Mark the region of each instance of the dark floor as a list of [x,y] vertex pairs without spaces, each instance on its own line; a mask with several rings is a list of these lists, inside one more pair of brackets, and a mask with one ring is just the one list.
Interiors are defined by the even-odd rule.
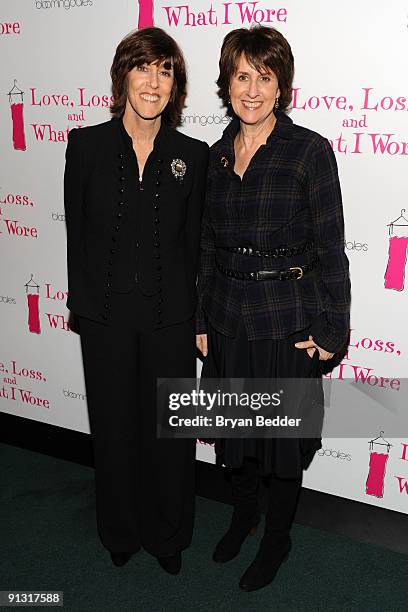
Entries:
[[0,444],[0,522],[1,526],[0,557],[0,590],[64,590],[64,609],[77,612],[91,611],[228,610],[265,610],[303,612],[334,611],[394,612],[408,610],[408,559],[405,555],[297,524],[293,529],[293,552],[272,585],[255,593],[241,593],[237,587],[239,578],[255,554],[260,534],[246,542],[239,557],[226,565],[218,566],[211,561],[212,548],[227,525],[231,510],[230,506],[197,496],[196,524],[192,545],[183,555],[183,570],[175,577],[165,574],[155,559],[143,552],[139,553],[123,568],[115,568],[97,537],[94,513],[93,469],[29,451]]

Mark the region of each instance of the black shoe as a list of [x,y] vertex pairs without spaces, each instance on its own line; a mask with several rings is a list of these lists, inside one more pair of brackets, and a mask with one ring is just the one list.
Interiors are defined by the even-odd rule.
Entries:
[[182,563],[182,558],[181,551],[172,555],[161,557],[157,557],[157,559],[162,568],[168,573],[172,575],[176,575],[180,572]]
[[115,566],[119,567],[123,566],[129,561],[132,556],[132,553],[124,552],[112,552],[110,553],[112,562]]
[[248,535],[255,535],[260,518],[259,510],[256,510],[254,514],[248,518],[248,514],[246,517],[234,510],[234,514],[231,522],[231,526],[223,537],[218,543],[213,554],[213,560],[218,563],[225,563],[236,557],[239,553],[243,543]]
[[260,589],[270,584],[275,577],[282,563],[287,560],[291,547],[291,542],[289,538],[284,542],[275,543],[268,537],[264,536],[257,554],[254,560],[245,572],[241,578],[239,584],[240,589],[248,592]]

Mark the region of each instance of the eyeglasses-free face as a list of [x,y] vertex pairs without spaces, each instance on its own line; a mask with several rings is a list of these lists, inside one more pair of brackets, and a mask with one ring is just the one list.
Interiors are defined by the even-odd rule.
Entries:
[[261,124],[270,116],[273,111],[276,99],[280,95],[277,77],[273,71],[267,70],[260,72],[249,64],[244,54],[242,54],[238,63],[237,69],[235,73],[231,78],[229,91],[231,104],[235,113],[243,123],[251,125]]
[[169,59],[159,63],[144,64],[139,66],[135,66],[128,74],[128,93],[126,106],[128,111],[129,106],[142,118],[147,120],[156,118],[163,112],[170,99],[174,81],[174,77],[173,68]]

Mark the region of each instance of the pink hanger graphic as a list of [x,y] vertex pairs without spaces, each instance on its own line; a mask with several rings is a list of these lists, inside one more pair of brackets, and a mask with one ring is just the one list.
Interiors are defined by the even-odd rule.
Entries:
[[12,88],[8,93],[12,119],[13,130],[12,134],[13,146],[15,150],[26,150],[23,110],[24,106],[23,101],[24,92],[16,86],[16,79],[14,79],[14,84]]
[[150,27],[154,26],[154,17],[153,13],[154,5],[153,0],[139,0],[139,9],[138,30],[146,27]]
[[[400,291],[404,290],[405,278],[405,270],[407,262],[408,242],[408,221],[404,215],[406,209],[402,209],[399,217],[388,224],[390,238],[389,243],[388,261],[385,276],[385,288]],[[405,235],[394,236],[394,227],[405,228]]]
[[33,279],[33,274],[31,274],[30,280],[25,284],[27,296],[28,312],[28,328],[31,333],[35,333],[40,334],[41,332],[40,326],[39,309],[39,286]]
[[[383,431],[381,431],[379,436],[369,442],[370,457],[369,462],[369,470],[366,482],[366,494],[382,498],[384,494],[384,480],[390,449],[392,445],[383,438]],[[377,452],[374,449],[374,445],[386,448],[379,448]]]

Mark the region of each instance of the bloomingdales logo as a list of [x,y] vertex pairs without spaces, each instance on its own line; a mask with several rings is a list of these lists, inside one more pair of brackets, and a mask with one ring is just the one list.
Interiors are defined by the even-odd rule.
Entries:
[[64,397],[72,399],[77,399],[83,401],[87,400],[86,399],[86,395],[83,393],[74,392],[67,389],[63,389],[63,393]]
[[13,297],[5,296],[1,296],[0,294],[0,303],[3,304],[16,304],[16,299]]
[[93,5],[93,0],[35,0],[35,7],[38,9],[42,9],[65,8],[67,11],[71,8],[77,7],[79,8]]
[[208,125],[228,125],[231,120],[228,116],[220,114],[219,115],[215,114],[208,115],[202,114],[203,115],[193,114],[183,115],[181,119],[183,126],[188,125],[195,125],[197,124],[204,127]]
[[350,241],[345,241],[345,249],[349,251],[364,251],[364,252],[368,251],[368,245],[369,244],[365,243],[358,242],[354,240],[353,241],[349,240]]
[[330,449],[321,449],[317,451],[318,456],[332,457],[337,459],[341,459],[349,461],[351,461],[351,455],[345,453],[338,450]]

